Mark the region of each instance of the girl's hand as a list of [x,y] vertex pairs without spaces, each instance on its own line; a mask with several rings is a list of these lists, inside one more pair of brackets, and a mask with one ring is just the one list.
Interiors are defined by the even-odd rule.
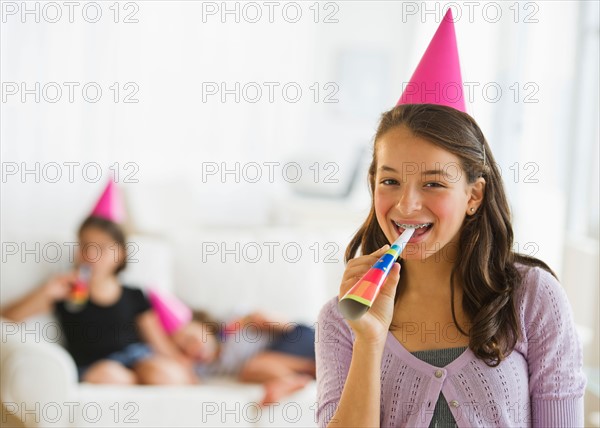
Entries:
[[[347,322],[353,330],[357,339],[359,339],[363,342],[376,346],[384,346],[389,328],[392,320],[394,308],[394,299],[400,275],[400,264],[396,262],[393,265],[375,301],[367,313],[357,320]],[[385,246],[376,251],[371,254],[355,258],[349,261],[345,270],[340,288],[339,298],[343,297],[356,283],[375,263],[390,247],[386,244]]]
[[57,275],[49,279],[42,287],[44,293],[52,302],[64,300],[68,297],[72,285],[77,279],[77,274],[75,271],[65,274]]

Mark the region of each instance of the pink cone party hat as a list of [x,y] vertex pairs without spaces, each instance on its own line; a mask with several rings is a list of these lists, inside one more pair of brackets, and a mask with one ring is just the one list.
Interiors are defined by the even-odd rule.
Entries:
[[103,192],[90,215],[92,216],[99,217],[110,220],[116,223],[123,223],[125,219],[125,212],[123,200],[115,182],[111,179],[107,184]]
[[456,38],[453,21],[452,12],[449,8],[446,14],[405,89],[396,105],[405,104],[435,104],[448,106],[466,113],[464,94]]
[[149,299],[152,306],[157,314],[162,325],[167,334],[173,334],[192,320],[192,310],[174,296],[162,293],[155,289],[151,289],[149,293]]

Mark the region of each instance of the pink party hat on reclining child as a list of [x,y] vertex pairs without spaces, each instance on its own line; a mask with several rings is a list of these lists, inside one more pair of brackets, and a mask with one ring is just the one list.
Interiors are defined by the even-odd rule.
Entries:
[[466,113],[463,84],[460,67],[456,37],[453,20],[452,10],[448,9],[435,34],[399,100],[396,105],[407,104],[435,104],[448,106]]
[[111,179],[107,184],[102,194],[96,204],[90,215],[95,217],[99,217],[118,223],[123,223],[125,219],[125,210],[122,196],[115,182]]
[[159,318],[160,322],[167,334],[171,335],[187,324],[192,320],[192,310],[174,296],[162,293],[155,289],[151,289],[149,293],[149,299],[152,306]]

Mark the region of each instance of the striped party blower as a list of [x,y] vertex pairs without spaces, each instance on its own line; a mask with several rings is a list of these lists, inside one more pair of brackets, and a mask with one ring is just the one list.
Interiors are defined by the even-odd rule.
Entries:
[[366,313],[375,300],[381,288],[393,265],[398,259],[404,248],[412,236],[415,230],[414,228],[407,228],[392,245],[390,249],[382,256],[379,259],[340,300],[338,304],[339,311],[346,320],[356,320]]

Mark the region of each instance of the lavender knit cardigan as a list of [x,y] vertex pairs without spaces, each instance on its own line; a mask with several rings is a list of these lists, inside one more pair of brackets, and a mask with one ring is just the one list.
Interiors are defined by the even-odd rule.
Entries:
[[[520,320],[522,337],[511,354],[496,368],[489,367],[469,349],[448,365],[439,369],[420,360],[406,350],[392,334],[388,333],[381,364],[381,390],[380,423],[381,427],[428,427],[440,392],[444,394],[458,427],[583,427],[583,398],[586,380],[582,370],[582,348],[575,329],[571,309],[565,293],[558,281],[544,269],[515,265],[523,275],[523,285],[515,292],[515,302]],[[326,426],[336,411],[349,369],[353,346],[353,332],[337,310],[337,296],[325,304],[320,313],[316,345],[318,398],[317,420],[320,426]]]

